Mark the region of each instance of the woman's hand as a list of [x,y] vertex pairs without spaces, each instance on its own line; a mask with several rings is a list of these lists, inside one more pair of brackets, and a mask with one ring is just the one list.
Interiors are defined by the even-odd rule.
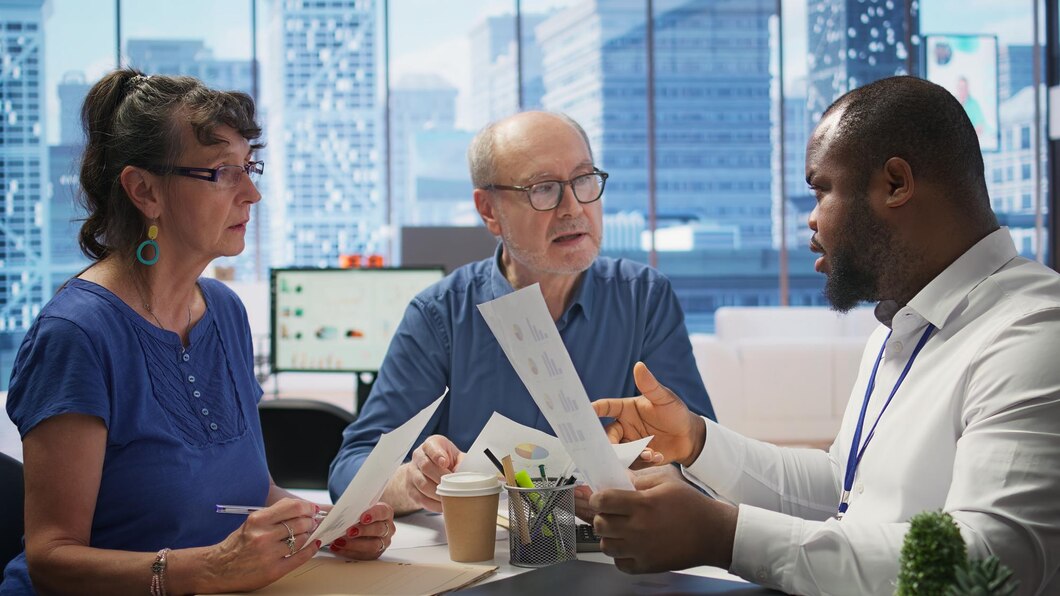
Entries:
[[272,583],[312,558],[320,548],[319,540],[307,545],[308,538],[318,525],[314,518],[320,507],[304,500],[285,498],[262,510],[250,514],[245,523],[218,544],[208,549],[205,568],[210,577],[204,581],[209,591],[240,591],[257,589]]
[[352,559],[367,560],[377,559],[389,546],[392,540],[396,527],[394,523],[394,509],[386,503],[378,503],[362,514],[358,524],[348,529],[346,537],[341,537],[334,540],[329,547],[330,551],[340,556]]

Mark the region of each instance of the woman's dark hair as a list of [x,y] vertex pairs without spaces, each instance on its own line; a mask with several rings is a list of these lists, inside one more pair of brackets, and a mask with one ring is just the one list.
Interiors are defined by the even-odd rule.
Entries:
[[[174,165],[182,150],[180,143],[182,122],[189,122],[198,141],[206,146],[224,142],[215,132],[218,126],[228,125],[249,141],[258,140],[262,131],[255,121],[255,110],[252,98],[245,93],[211,90],[194,77],[148,76],[134,69],[118,69],[106,75],[89,90],[83,105],[81,114],[86,140],[80,174],[82,202],[87,214],[80,231],[79,242],[83,253],[91,259],[98,261],[112,254],[131,256],[144,233],[144,218],[126,194],[120,182],[120,174],[126,166],[135,166],[156,172],[163,171]],[[261,144],[252,144],[252,149],[259,149]]]

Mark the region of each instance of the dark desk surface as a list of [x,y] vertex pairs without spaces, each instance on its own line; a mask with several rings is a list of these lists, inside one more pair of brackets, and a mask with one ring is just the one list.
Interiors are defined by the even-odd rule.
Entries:
[[578,560],[550,566],[457,591],[461,594],[484,596],[543,596],[559,591],[567,595],[594,594],[606,594],[610,596],[659,595],[676,596],[684,594],[719,594],[749,596],[766,595],[776,595],[780,593],[757,585],[681,573],[664,573],[633,575],[623,573],[610,564]]

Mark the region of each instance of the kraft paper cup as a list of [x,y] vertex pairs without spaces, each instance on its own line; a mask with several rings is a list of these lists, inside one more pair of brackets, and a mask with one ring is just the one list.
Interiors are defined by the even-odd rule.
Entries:
[[451,561],[460,562],[479,562],[493,559],[495,550],[497,509],[502,488],[499,479],[493,475],[471,472],[458,472],[443,476],[437,490],[441,499]]

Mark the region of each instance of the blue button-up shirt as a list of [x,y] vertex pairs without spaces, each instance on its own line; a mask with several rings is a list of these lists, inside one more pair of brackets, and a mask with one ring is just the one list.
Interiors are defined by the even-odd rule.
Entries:
[[[375,383],[360,415],[345,431],[343,444],[331,467],[329,486],[333,498],[338,499],[382,434],[395,429],[437,398],[448,385],[450,392],[415,443],[416,447],[432,434],[446,435],[459,449],[466,451],[495,411],[519,423],[554,434],[476,307],[514,291],[498,266],[500,249],[494,257],[464,266],[416,296],[409,305],[393,339]],[[715,418],[702,378],[696,367],[682,310],[667,278],[647,266],[621,259],[598,258],[583,276],[573,299],[556,324],[590,400],[638,395],[632,376],[633,364],[644,361],[661,382],[682,398],[695,413]]]

